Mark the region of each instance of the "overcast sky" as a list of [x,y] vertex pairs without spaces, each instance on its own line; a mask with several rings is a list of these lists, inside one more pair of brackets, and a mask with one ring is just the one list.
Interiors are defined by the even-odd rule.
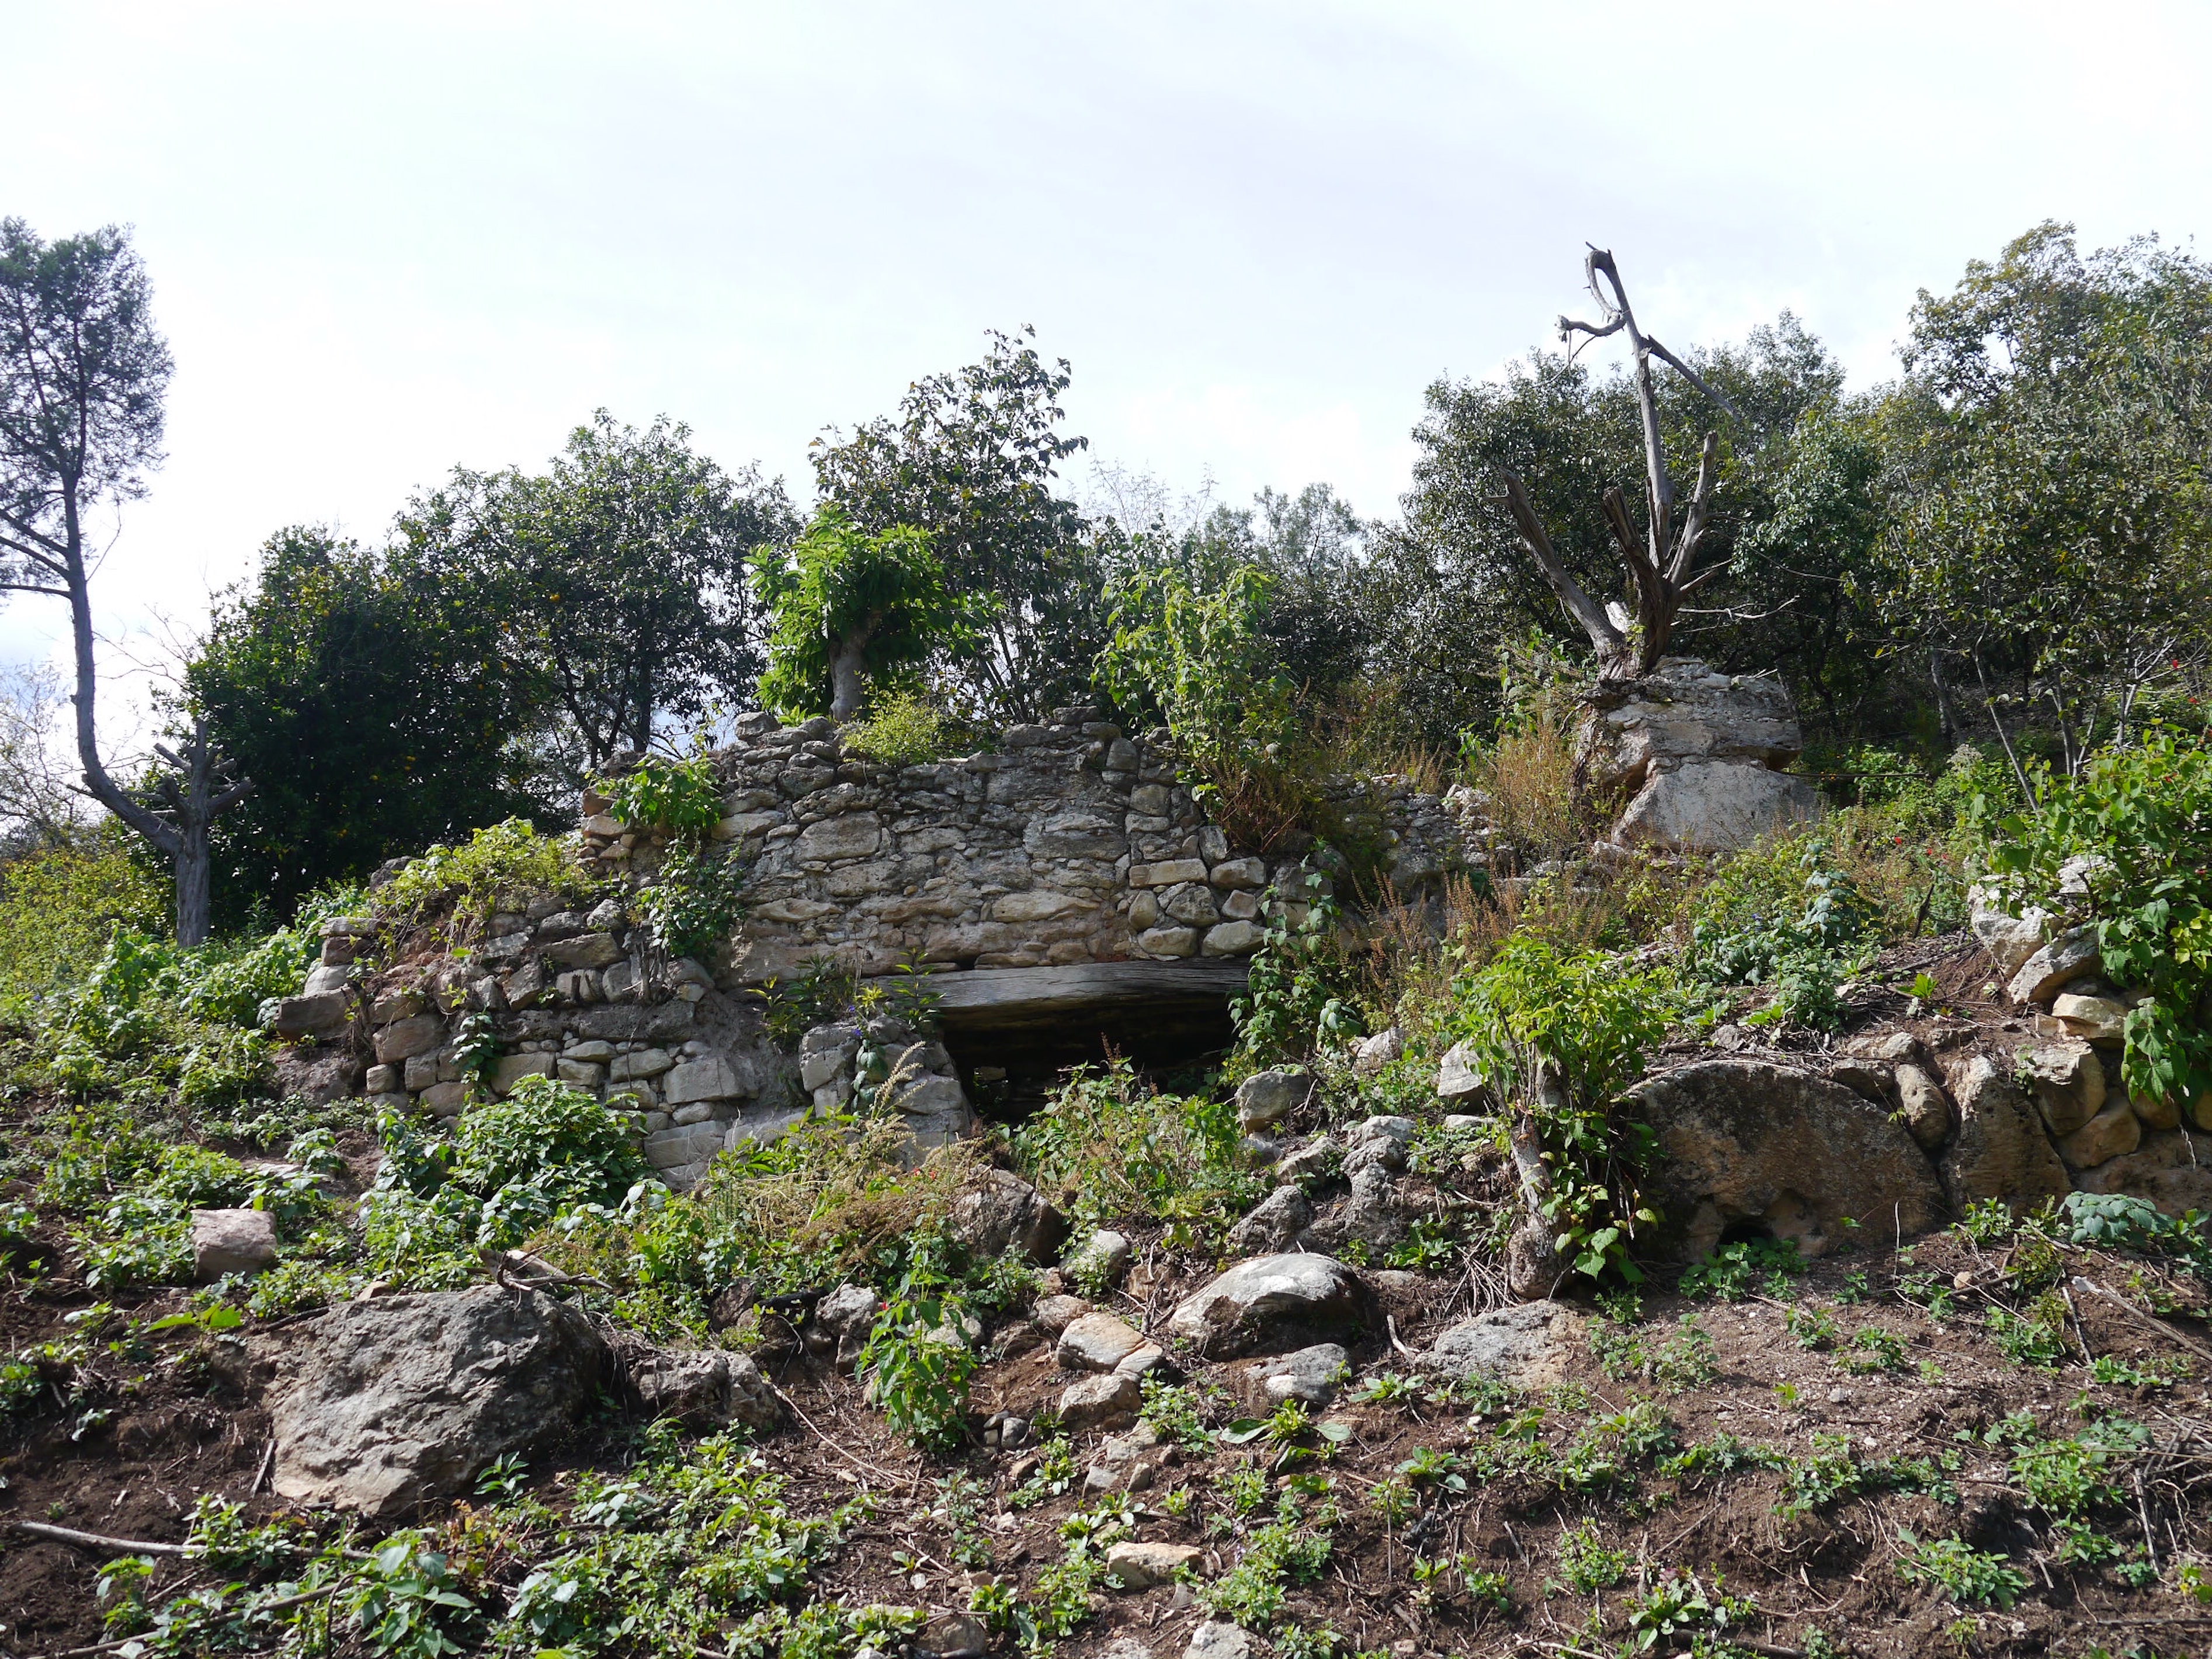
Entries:
[[[1583,241],[1614,248],[1645,325],[1679,349],[1795,309],[1864,383],[1889,374],[1911,300],[2043,218],[2072,220],[2092,245],[2150,230],[2187,243],[2212,205],[2212,10],[2200,5],[1765,5],[880,4],[119,4],[0,2],[0,206],[50,237],[113,221],[134,226],[176,358],[167,465],[125,520],[97,592],[105,630],[127,634],[157,608],[189,626],[277,526],[317,520],[373,538],[407,495],[452,467],[540,463],[595,406],[638,423],[665,411],[726,464],[757,460],[805,493],[810,437],[890,408],[910,378],[974,359],[987,328],[1035,324],[1044,349],[1073,361],[1070,421],[1099,459],[1230,496],[1326,479],[1369,515],[1389,514],[1407,483],[1423,388],[1438,375],[1488,376],[1580,307]],[[42,653],[53,638],[46,602],[18,599],[0,617],[0,657]]]

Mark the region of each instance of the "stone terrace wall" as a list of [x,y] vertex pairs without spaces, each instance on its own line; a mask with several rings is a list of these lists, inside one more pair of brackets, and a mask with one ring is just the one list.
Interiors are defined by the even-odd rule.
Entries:
[[[886,766],[845,748],[826,718],[786,728],[763,714],[740,723],[740,742],[714,757],[726,791],[721,834],[752,861],[747,917],[732,945],[726,985],[787,978],[820,956],[864,975],[887,974],[906,962],[937,969],[1020,968],[1134,959],[1242,958],[1261,943],[1260,891],[1297,872],[1296,860],[1267,860],[1237,848],[1206,817],[1167,757],[1083,708],[1059,710],[1051,724],[1017,726],[1004,733],[1002,751],[905,767]],[[1387,779],[1359,787],[1376,793],[1401,895],[1482,856],[1441,801]],[[585,855],[601,866],[650,866],[657,840],[606,815],[603,800],[586,799]]]

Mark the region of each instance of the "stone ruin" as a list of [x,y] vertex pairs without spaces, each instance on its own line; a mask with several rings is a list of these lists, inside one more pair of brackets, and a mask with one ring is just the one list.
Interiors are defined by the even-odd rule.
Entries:
[[1609,838],[1615,845],[1671,854],[1736,850],[1761,837],[1819,819],[1824,807],[1814,784],[1785,770],[1803,750],[1802,734],[1791,696],[1778,677],[1728,675],[1693,659],[1669,657],[1649,674],[1628,682],[1601,682],[1578,738],[1577,781],[1595,797],[1625,801]]
[[[377,1103],[456,1115],[472,1095],[459,1050],[466,1016],[489,1016],[501,1051],[481,1083],[495,1097],[541,1074],[630,1105],[649,1160],[673,1187],[688,1187],[725,1146],[770,1138],[806,1113],[877,1098],[902,1113],[919,1147],[972,1129],[975,1098],[1003,1089],[1008,1060],[1030,1053],[1040,1066],[1067,1058],[1072,1035],[1097,1059],[1103,1039],[1139,1053],[1179,1039],[1191,1054],[1224,1044],[1228,1000],[1244,988],[1243,960],[1261,943],[1260,892],[1300,872],[1298,860],[1239,850],[1205,815],[1164,755],[1082,708],[1005,733],[1002,750],[901,767],[850,751],[827,719],[790,727],[753,715],[714,763],[725,792],[717,836],[747,864],[744,916],[714,964],[665,956],[613,899],[580,914],[544,897],[494,918],[466,956],[380,964],[377,924],[367,918],[333,921],[303,990],[275,1010],[277,1034],[315,1045],[287,1052],[293,1085],[325,1097],[364,1091]],[[1414,902],[1489,856],[1460,816],[1398,779],[1346,784],[1371,806],[1397,892]],[[768,1034],[761,994],[821,963],[893,992],[923,969],[945,1039],[923,1038],[886,998],[876,1012],[806,1031],[793,1052]],[[609,817],[605,800],[587,797],[580,842],[586,867],[642,883],[658,868],[666,839]]]

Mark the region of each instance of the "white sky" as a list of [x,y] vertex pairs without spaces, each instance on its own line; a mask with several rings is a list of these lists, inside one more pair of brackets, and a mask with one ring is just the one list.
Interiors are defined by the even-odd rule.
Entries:
[[[1488,375],[1580,305],[1584,239],[1615,249],[1645,325],[1680,349],[1795,308],[1864,381],[1887,374],[1912,297],[2045,216],[2075,221],[2091,245],[2148,230],[2186,242],[2212,205],[2212,8],[2132,3],[1760,5],[926,4],[112,4],[0,0],[0,206],[50,237],[113,221],[134,225],[176,359],[167,466],[125,520],[98,590],[104,631],[124,635],[161,611],[189,626],[274,528],[307,520],[376,536],[405,495],[456,465],[539,464],[596,405],[639,423],[665,410],[726,464],[757,459],[804,495],[811,435],[890,409],[911,377],[972,360],[986,328],[1035,323],[1048,354],[1072,359],[1071,424],[1103,459],[1190,489],[1209,472],[1229,498],[1326,479],[1370,515],[1390,512],[1407,483],[1422,390],[1437,374]],[[45,602],[19,599],[0,618],[0,659],[43,654],[55,634]]]

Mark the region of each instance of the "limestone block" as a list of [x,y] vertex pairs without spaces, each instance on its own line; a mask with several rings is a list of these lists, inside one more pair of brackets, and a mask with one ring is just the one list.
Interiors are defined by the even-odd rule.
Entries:
[[2019,1056],[2017,1077],[2028,1089],[2051,1132],[2056,1136],[2068,1136],[2086,1124],[2104,1108],[2108,1089],[2101,1061],[2086,1042],[2063,1041],[2032,1047]]
[[1160,921],[1161,909],[1157,894],[1149,890],[1137,890],[1131,894],[1127,911],[1130,927],[1141,933],[1153,928]]
[[1188,882],[1160,890],[1158,896],[1162,911],[1175,921],[1193,927],[1209,927],[1220,920],[1212,891],[1201,882]]
[[601,969],[621,958],[624,954],[610,933],[592,932],[552,942],[542,947],[543,958],[550,967],[561,971]]
[[1168,859],[1152,864],[1133,865],[1127,878],[1131,887],[1147,888],[1166,887],[1186,882],[1206,882],[1208,873],[1203,860],[1194,858]]
[[676,1066],[668,1073],[661,1089],[664,1099],[672,1107],[694,1102],[730,1099],[744,1092],[744,1085],[720,1055],[710,1055]]
[[2032,955],[2013,976],[2008,987],[2008,994],[2014,1003],[2049,1003],[2069,981],[2096,971],[2101,963],[2094,929],[2077,927],[2061,934]]
[[1060,1334],[1054,1356],[1064,1370],[1109,1373],[1145,1345],[1144,1336],[1128,1323],[1109,1313],[1091,1311],[1070,1322]]
[[1253,1074],[1240,1084],[1235,1095],[1240,1128],[1247,1133],[1278,1124],[1311,1099],[1316,1085],[1312,1073],[1302,1068],[1278,1068]]
[[556,1070],[558,1058],[551,1054],[532,1053],[504,1056],[497,1061],[490,1078],[489,1089],[496,1096],[504,1099],[524,1079],[535,1076],[551,1077]]
[[1748,763],[1687,759],[1661,770],[1655,769],[1614,827],[1612,839],[1624,845],[1650,847],[1668,852],[1717,852],[1737,850],[1765,836],[1818,820],[1825,809],[1818,791],[1808,781]]
[[467,1102],[469,1085],[464,1081],[455,1079],[434,1084],[421,1091],[418,1100],[422,1108],[438,1117],[457,1116],[464,1109]]
[[1227,921],[1250,921],[1258,918],[1261,902],[1257,894],[1249,890],[1233,890],[1226,893],[1220,902],[1221,915]]
[[1448,1103],[1458,1104],[1480,1097],[1486,1085],[1486,1079],[1472,1043],[1463,1042],[1449,1049],[1441,1061],[1436,1086],[1438,1096]]
[[1145,930],[1136,939],[1138,948],[1155,957],[1182,957],[1193,955],[1197,950],[1199,936],[1194,928],[1178,927],[1161,927]]
[[642,1148],[647,1159],[659,1170],[710,1160],[725,1145],[726,1133],[724,1127],[709,1121],[689,1125],[677,1126],[646,1135]]
[[595,1092],[604,1085],[606,1076],[606,1067],[590,1062],[570,1060],[563,1056],[557,1060],[555,1074],[558,1080]]
[[1170,792],[1167,786],[1159,784],[1142,784],[1132,788],[1129,796],[1129,809],[1131,812],[1149,817],[1164,817],[1170,814]]
[[1215,887],[1228,890],[1258,890],[1267,886],[1267,873],[1264,861],[1254,856],[1226,860],[1215,865],[1210,872],[1209,880]]
[[2142,1139],[2142,1125],[2124,1100],[2116,1100],[2079,1128],[2058,1141],[2059,1152],[2071,1168],[2091,1169],[2137,1150]]
[[992,902],[991,914],[995,921],[1011,923],[1036,922],[1065,915],[1085,906],[1083,901],[1065,893],[1042,888],[1028,891],[1005,894]]
[[674,1058],[659,1047],[647,1048],[612,1055],[608,1073],[611,1082],[623,1084],[652,1079],[668,1073],[676,1064]]
[[191,1214],[191,1232],[196,1281],[207,1284],[231,1273],[252,1274],[276,1264],[277,1247],[273,1216],[267,1211],[246,1208],[194,1210]]
[[795,855],[801,862],[840,862],[873,855],[883,841],[883,828],[880,819],[872,812],[860,811],[825,817],[806,826],[796,839]]
[[1106,1559],[1107,1571],[1127,1589],[1139,1590],[1174,1583],[1177,1572],[1186,1567],[1199,1568],[1204,1560],[1204,1551],[1196,1546],[1162,1542],[1125,1540],[1109,1546]]
[[1255,922],[1249,921],[1228,921],[1212,927],[1205,933],[1202,950],[1204,955],[1213,957],[1224,957],[1248,954],[1258,948],[1264,937],[1264,932]]
[[374,1053],[378,1062],[390,1064],[429,1052],[444,1042],[446,1033],[444,1019],[436,1014],[426,1013],[396,1021],[377,1031],[374,1040]]
[[2171,1130],[2179,1127],[2180,1116],[2178,1103],[2170,1097],[2152,1097],[2132,1092],[2129,1097],[2129,1104],[2144,1127],[2152,1130]]
[[1947,1065],[1947,1081],[1960,1116],[1960,1130],[1942,1159],[1940,1170],[1954,1209],[1990,1198],[2002,1199],[2018,1211],[2031,1208],[2047,1197],[2061,1197],[2073,1184],[2035,1109],[2022,1091],[1984,1054],[1969,1052]]
[[1059,1413],[1063,1426],[1073,1432],[1122,1428],[1133,1422],[1142,1404],[1141,1383],[1137,1376],[1110,1372],[1083,1379],[1066,1389],[1059,1398]]
[[2088,1041],[2120,1041],[2124,1036],[2128,1008],[2124,1004],[2107,997],[2069,994],[2061,992],[2052,1003],[2052,1014],[2071,1034]]
[[352,1012],[352,999],[347,992],[337,990],[282,999],[277,1003],[270,1024],[279,1036],[290,1039],[309,1036],[328,1037],[343,1029]]
[[1908,1061],[1896,1066],[1894,1076],[1900,1117],[1917,1144],[1931,1153],[1940,1148],[1951,1132],[1954,1119],[1950,1103],[1936,1079],[1923,1066]]
[[388,1095],[402,1091],[404,1085],[400,1068],[389,1065],[378,1065],[368,1068],[364,1078],[363,1087],[366,1093],[374,1096]]

